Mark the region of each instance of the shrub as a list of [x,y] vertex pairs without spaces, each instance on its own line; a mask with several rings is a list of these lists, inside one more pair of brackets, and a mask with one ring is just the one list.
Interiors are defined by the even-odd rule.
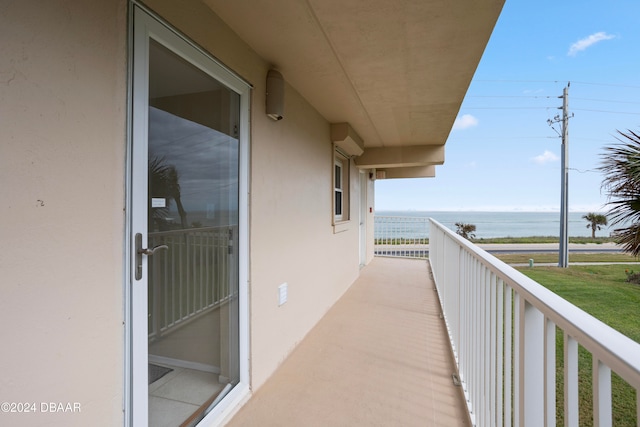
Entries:
[[626,269],[625,271],[626,277],[627,275],[626,282],[640,285],[640,273],[636,273],[632,270],[630,270]]

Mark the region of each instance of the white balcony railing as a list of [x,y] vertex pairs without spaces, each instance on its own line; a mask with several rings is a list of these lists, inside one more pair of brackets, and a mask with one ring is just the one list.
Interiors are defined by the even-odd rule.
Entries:
[[225,303],[235,296],[237,292],[234,282],[236,275],[235,249],[237,245],[237,226],[223,226],[186,229],[148,233],[149,246],[168,245],[168,250],[159,251],[153,257],[149,257],[149,339],[153,340],[213,309]]
[[429,217],[414,217],[382,216],[376,215],[374,218],[374,254],[378,256],[412,258],[425,258],[428,254]]
[[640,399],[640,345],[459,236],[431,219],[429,259],[471,419],[475,426],[555,426],[556,418],[556,368],[561,363],[556,358],[556,331],[563,333],[564,361],[560,368],[564,378],[563,401],[557,406],[564,409],[565,426],[578,426],[580,406],[591,404],[579,401],[578,346],[582,347],[592,355],[593,413],[593,426],[612,426],[612,370],[635,390],[636,400],[635,416],[637,424]]

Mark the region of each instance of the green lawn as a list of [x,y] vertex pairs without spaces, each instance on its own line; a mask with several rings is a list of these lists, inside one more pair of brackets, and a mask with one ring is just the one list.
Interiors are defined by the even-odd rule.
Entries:
[[[637,265],[597,265],[595,266],[571,266],[566,269],[551,267],[518,268],[521,272],[610,326],[640,343],[640,286],[626,282],[626,270],[639,269]],[[612,381],[614,412],[613,426],[637,426],[636,413],[636,396],[635,391],[614,374]],[[580,347],[579,355],[580,399],[580,426],[593,426],[591,401],[592,400],[591,355]],[[557,390],[558,400],[561,401],[563,394],[563,373],[562,369],[563,349],[562,333],[558,332],[556,341],[557,347]],[[563,425],[563,408],[560,404],[557,409],[558,415],[558,425]]]
[[[569,253],[569,263],[576,262],[627,262],[631,263],[640,261],[634,256],[624,253]],[[504,262],[509,264],[528,263],[530,258],[534,260],[534,265],[538,263],[558,263],[558,253],[515,253],[513,254],[496,254],[495,256]],[[640,270],[640,266],[635,266],[636,270]]]

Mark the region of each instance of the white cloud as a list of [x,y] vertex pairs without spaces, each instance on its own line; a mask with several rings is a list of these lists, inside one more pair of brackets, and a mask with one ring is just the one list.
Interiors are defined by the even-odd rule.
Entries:
[[542,165],[550,162],[554,162],[559,160],[559,158],[553,153],[547,150],[545,150],[543,154],[537,156],[532,158],[533,161],[538,164]]
[[469,114],[465,114],[455,120],[453,127],[453,130],[460,130],[469,128],[478,125],[479,122],[477,118]]
[[615,36],[608,34],[604,32],[597,32],[586,37],[572,44],[568,52],[568,56],[575,56],[579,52],[584,50],[598,42],[605,40],[609,40],[615,38]]

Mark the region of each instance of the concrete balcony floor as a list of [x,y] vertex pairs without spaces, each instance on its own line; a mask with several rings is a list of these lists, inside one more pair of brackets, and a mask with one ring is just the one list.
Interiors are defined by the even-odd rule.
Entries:
[[452,376],[454,365],[428,264],[425,260],[376,258],[362,270],[360,277],[305,338],[267,382],[260,388],[230,422],[228,426],[422,426],[468,426],[468,422],[461,390],[453,385]]

